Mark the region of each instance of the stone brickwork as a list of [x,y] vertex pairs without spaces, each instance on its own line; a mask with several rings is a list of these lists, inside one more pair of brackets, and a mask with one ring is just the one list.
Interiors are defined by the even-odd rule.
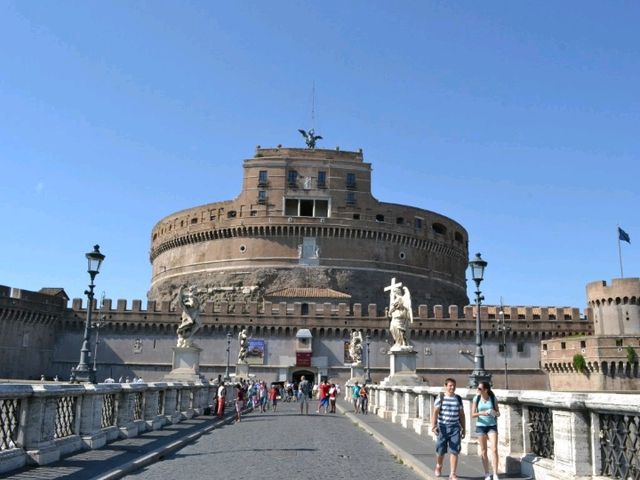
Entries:
[[[594,327],[594,335],[562,339],[550,339],[542,342],[542,366],[549,376],[550,385],[553,390],[594,391],[632,391],[640,389],[640,377],[638,357],[640,353],[640,278],[622,278],[613,280],[609,287],[605,281],[590,282],[586,287],[590,318]],[[574,365],[574,356],[582,356],[586,365],[584,371],[577,371]]]
[[[468,260],[468,235],[462,225],[440,214],[409,206],[380,202],[371,194],[371,165],[364,162],[362,152],[283,148],[257,149],[254,157],[244,161],[243,189],[237,199],[213,203],[176,212],[159,221],[153,229],[151,245],[152,280],[148,298],[159,302],[173,299],[182,284],[196,285],[212,302],[261,300],[267,291],[287,287],[329,288],[351,295],[354,302],[364,304],[385,302],[382,288],[391,276],[400,276],[411,291],[415,303],[422,303],[463,306],[467,304],[465,272]],[[402,175],[395,181],[401,189]]]

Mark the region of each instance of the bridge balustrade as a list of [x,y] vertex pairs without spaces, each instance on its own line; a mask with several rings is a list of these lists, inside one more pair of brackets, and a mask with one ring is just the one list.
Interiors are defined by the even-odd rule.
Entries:
[[[500,469],[510,473],[522,473],[538,478],[615,478],[640,480],[640,394],[578,393],[522,390],[494,390],[501,414],[498,420]],[[382,418],[413,430],[422,435],[432,435],[430,427],[432,407],[443,388],[422,386],[408,387],[371,385],[369,410]],[[475,391],[459,387],[456,392],[462,397],[466,415],[466,429],[469,433],[463,441],[462,454],[478,454],[478,446],[474,419],[469,415]]]
[[175,423],[202,413],[208,405],[213,392],[207,383],[148,383],[144,384],[100,384],[96,385],[48,384],[0,384],[0,474],[33,463],[43,465],[56,461],[62,456],[78,450],[100,448],[113,439],[136,436],[148,430],[156,430],[169,423]]

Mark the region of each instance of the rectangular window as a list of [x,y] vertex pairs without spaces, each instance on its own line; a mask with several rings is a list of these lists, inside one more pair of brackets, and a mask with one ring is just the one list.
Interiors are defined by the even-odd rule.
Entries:
[[400,225],[404,224],[404,218],[402,217],[398,217],[396,218],[396,222],[399,226]]
[[317,187],[320,188],[326,188],[326,172],[324,171],[320,171],[318,172],[317,183]]
[[285,199],[285,216],[298,216],[298,200],[296,199]]
[[561,342],[561,349],[564,350],[566,349],[566,342]]
[[328,217],[328,201],[324,200],[316,200],[315,203],[315,217]]
[[519,353],[523,353],[524,351],[524,343],[522,342],[518,342],[517,345],[517,352]]
[[586,348],[586,341],[580,341],[580,347],[582,348]]
[[623,340],[621,339],[616,339],[616,346],[619,347],[623,346]]
[[355,196],[355,192],[347,192],[346,201],[347,205],[355,205],[356,201]]
[[422,229],[423,227],[423,219],[419,217],[415,217],[414,225],[416,229]]
[[313,210],[314,202],[315,201],[311,200],[302,199],[301,201],[300,199],[300,211],[299,216],[312,217],[313,215]]
[[346,187],[352,189],[356,187],[356,175],[353,173],[349,173],[347,174],[346,183]]
[[258,203],[262,204],[266,203],[267,196],[266,195],[266,191],[262,190],[261,190],[259,191],[258,192]]
[[548,350],[548,346],[546,343],[542,344],[543,350],[543,351],[547,351]]
[[297,171],[293,170],[289,170],[288,173],[288,185],[294,188],[297,184],[297,175],[298,177]]
[[499,344],[499,353],[504,353],[505,351],[505,345],[503,344]]
[[258,185],[261,186],[266,186],[267,184],[267,171],[265,170],[260,170],[259,172]]

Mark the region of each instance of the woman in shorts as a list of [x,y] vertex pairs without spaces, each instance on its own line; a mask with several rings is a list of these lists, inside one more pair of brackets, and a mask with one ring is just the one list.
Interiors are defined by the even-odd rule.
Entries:
[[[477,419],[476,424],[476,433],[478,437],[480,448],[480,452],[485,474],[485,480],[498,480],[498,460],[497,443],[498,439],[497,418],[500,416],[499,407],[495,396],[487,382],[480,382],[478,386],[478,394],[473,398],[471,409],[471,416]],[[487,452],[488,448],[488,440],[490,440],[491,456],[491,464],[493,475],[489,472],[489,461]]]

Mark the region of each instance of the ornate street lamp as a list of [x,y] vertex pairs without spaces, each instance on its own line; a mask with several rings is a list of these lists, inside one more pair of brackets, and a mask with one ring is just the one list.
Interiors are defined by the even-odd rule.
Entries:
[[93,368],[89,365],[90,351],[90,339],[92,326],[91,319],[93,306],[94,292],[94,280],[100,269],[100,267],[105,257],[99,250],[99,245],[95,245],[94,250],[86,254],[88,262],[88,271],[91,281],[89,285],[89,289],[84,292],[88,298],[87,315],[85,325],[84,335],[80,353],[80,359],[79,363],[71,372],[70,381],[76,383],[85,382],[96,383],[95,367]]
[[476,388],[480,382],[487,382],[491,385],[491,374],[485,370],[484,361],[484,357],[482,345],[482,336],[480,318],[480,309],[482,301],[485,298],[481,295],[480,284],[483,280],[484,271],[488,263],[482,259],[480,253],[477,253],[475,259],[470,261],[469,266],[472,272],[472,277],[476,285],[476,347],[474,357],[474,369],[469,378],[469,388]]
[[230,375],[229,371],[230,363],[230,346],[232,335],[230,332],[227,332],[226,337],[227,337],[226,360],[226,368],[224,378],[225,381],[230,381]]
[[507,349],[507,333],[511,330],[510,326],[506,324],[504,312],[502,305],[498,316],[500,317],[496,326],[496,330],[501,334],[501,342],[502,350],[504,357],[504,369],[505,389],[508,389],[508,372]]
[[365,337],[366,347],[366,383],[370,384],[372,381],[370,373],[370,346],[371,338],[369,334],[368,333]]

